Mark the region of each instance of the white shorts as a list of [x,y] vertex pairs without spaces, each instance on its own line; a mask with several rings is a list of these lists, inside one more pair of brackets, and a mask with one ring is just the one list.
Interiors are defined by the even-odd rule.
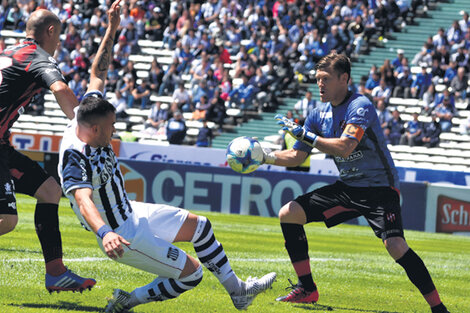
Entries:
[[[122,257],[115,259],[118,262],[164,277],[178,279],[185,265],[187,257],[186,253],[179,248],[171,244],[181,228],[189,213],[187,210],[162,204],[153,204],[131,201],[131,206],[133,211],[129,219],[117,229],[115,231],[132,244],[128,247],[124,245],[124,253]],[[98,243],[103,252],[102,240],[98,238]]]

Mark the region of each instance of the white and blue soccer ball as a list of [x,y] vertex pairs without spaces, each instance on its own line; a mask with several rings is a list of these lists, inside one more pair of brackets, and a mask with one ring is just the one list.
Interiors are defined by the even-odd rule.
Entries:
[[230,142],[227,148],[226,154],[226,158],[227,162],[231,168],[235,171],[239,173],[245,174],[250,173],[254,171],[262,164],[264,155],[263,150],[258,140],[250,137],[242,136],[234,139]]

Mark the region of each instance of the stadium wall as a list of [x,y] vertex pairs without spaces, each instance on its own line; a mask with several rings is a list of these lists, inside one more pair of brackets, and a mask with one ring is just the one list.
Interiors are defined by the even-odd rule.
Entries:
[[[121,167],[130,197],[135,200],[141,201],[165,203],[190,209],[227,213],[267,216],[275,216],[282,205],[300,194],[333,182],[336,178],[330,165],[314,160],[317,167],[312,169],[313,173],[286,172],[282,167],[264,166],[257,171],[248,175],[237,174],[227,167],[224,150],[181,146],[159,146],[113,141],[113,148],[120,157]],[[402,180],[401,191],[404,225],[406,229],[434,232],[461,233],[470,234],[470,195],[468,187],[447,185],[451,183],[469,186],[470,180],[464,173],[427,170],[398,168]],[[50,135],[12,133],[11,142],[13,146],[41,164],[48,172],[57,178],[58,153],[61,137]],[[365,219],[356,219],[351,223],[366,225]],[[445,182],[446,185],[412,181],[421,180],[431,182]],[[328,175],[317,175],[320,172]]]

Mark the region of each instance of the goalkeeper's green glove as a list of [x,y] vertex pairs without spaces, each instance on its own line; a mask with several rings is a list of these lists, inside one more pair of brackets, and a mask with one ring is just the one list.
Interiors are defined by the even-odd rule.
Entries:
[[316,142],[318,136],[315,134],[307,131],[301,126],[290,120],[281,114],[277,114],[274,118],[278,121],[277,123],[282,126],[282,129],[290,134],[299,141],[303,142],[312,147],[315,147]]

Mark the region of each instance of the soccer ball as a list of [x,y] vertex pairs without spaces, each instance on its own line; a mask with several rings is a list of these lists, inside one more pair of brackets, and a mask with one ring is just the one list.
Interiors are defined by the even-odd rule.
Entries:
[[226,153],[226,159],[230,167],[235,171],[239,173],[246,174],[254,171],[262,164],[263,158],[263,150],[260,144],[257,139],[249,137],[239,137],[232,140],[229,144]]

